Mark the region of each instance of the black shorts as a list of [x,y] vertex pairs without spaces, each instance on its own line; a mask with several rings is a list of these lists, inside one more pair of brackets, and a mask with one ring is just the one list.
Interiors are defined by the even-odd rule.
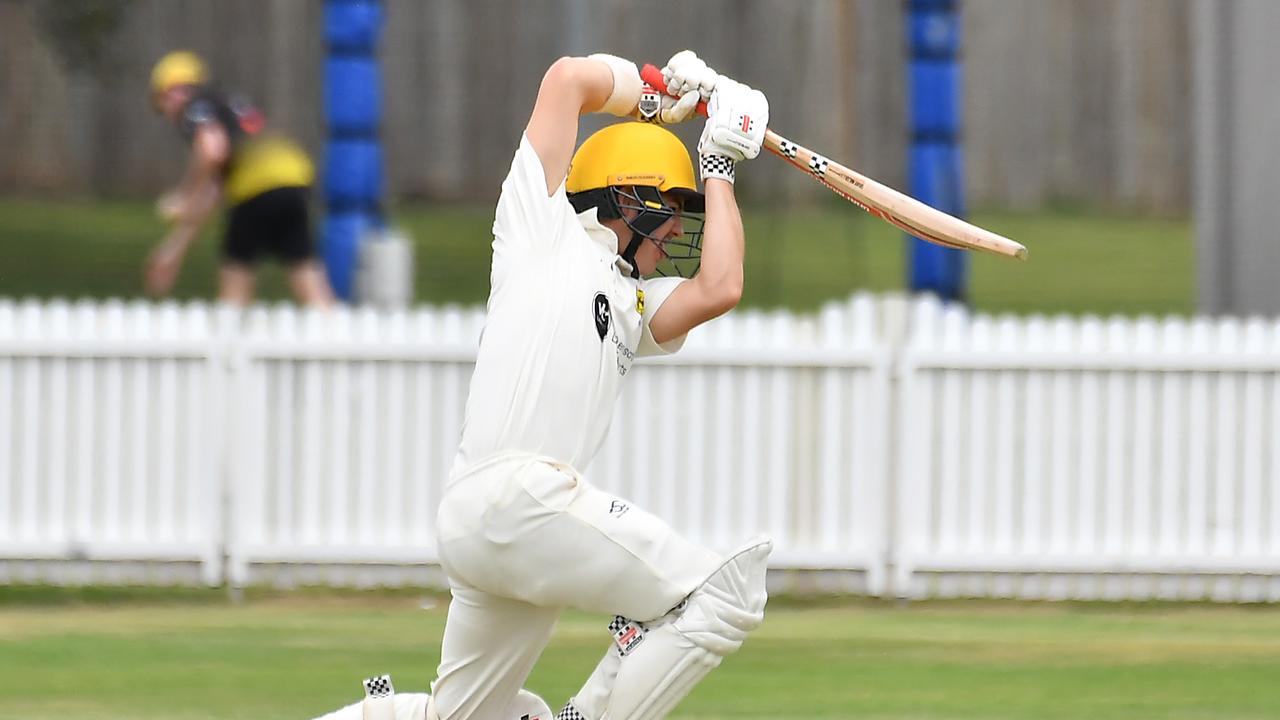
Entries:
[[311,236],[308,203],[309,189],[304,187],[280,187],[257,195],[234,206],[229,209],[223,248],[224,261],[248,265],[256,264],[264,255],[272,257],[287,265],[293,265],[313,257],[315,253]]

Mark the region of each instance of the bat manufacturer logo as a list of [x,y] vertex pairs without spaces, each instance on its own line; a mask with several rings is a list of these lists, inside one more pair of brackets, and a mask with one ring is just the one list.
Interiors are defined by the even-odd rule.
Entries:
[[594,323],[599,337],[602,343],[608,334],[611,318],[611,312],[609,303],[605,294],[601,292],[596,294],[593,303],[593,313]]
[[862,181],[845,173],[833,171],[833,174],[844,181],[854,186],[859,189],[864,189],[866,184]]
[[825,174],[829,163],[827,159],[814,153],[809,160],[809,167],[812,173],[816,175],[821,176]]
[[786,139],[782,139],[779,144],[779,148],[781,152],[785,157],[794,159],[797,155],[798,146],[794,143]]
[[629,654],[644,640],[646,631],[639,623],[621,616],[615,616],[614,620],[610,622],[609,629],[618,648],[619,655],[624,656]]
[[660,109],[660,95],[652,86],[647,83],[643,85],[638,106],[638,110],[642,120],[647,121],[654,121]]

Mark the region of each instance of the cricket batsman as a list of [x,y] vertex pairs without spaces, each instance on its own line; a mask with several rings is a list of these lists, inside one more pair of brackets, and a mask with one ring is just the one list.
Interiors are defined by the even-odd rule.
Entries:
[[[559,59],[547,70],[497,203],[488,312],[468,397],[460,447],[438,512],[438,548],[452,591],[438,672],[426,713],[428,720],[517,720],[510,710],[562,611],[569,607],[616,616],[609,628],[615,640],[585,684],[557,715],[564,720],[651,720],[665,716],[763,620],[768,539],[749,542],[727,557],[692,543],[628,500],[597,489],[582,474],[606,437],[617,397],[636,357],[676,352],[691,329],[737,306],[743,287],[744,232],[733,187],[736,164],[758,156],[768,120],[768,103],[763,93],[716,73],[689,50],[675,55],[663,70],[674,100],[646,88],[634,63],[605,54]],[[686,214],[705,213],[700,270],[691,278],[650,278],[671,243],[684,242]],[[704,192],[698,192],[689,155],[680,140],[660,125],[692,118],[699,100],[709,100],[709,114],[697,149]],[[593,134],[574,152],[580,114],[601,111],[628,119]]]
[[[438,513],[436,540],[452,593],[433,693],[371,698],[327,717],[333,720],[387,718],[441,720],[550,720],[546,704],[522,687],[565,607],[610,615],[613,641],[594,671],[556,717],[562,720],[654,720],[664,717],[764,619],[766,562],[773,545],[766,539],[751,540],[726,556],[692,543],[632,502],[594,487],[582,473],[606,437],[621,386],[637,357],[676,352],[691,329],[737,306],[743,287],[744,231],[734,193],[735,165],[758,156],[768,120],[768,102],[762,93],[713,71],[691,51],[682,51],[662,69],[673,99],[644,85],[634,63],[606,54],[559,59],[547,70],[496,206],[488,312],[467,402],[460,446]],[[649,277],[675,244],[697,246],[691,215],[704,213],[700,270],[691,278]],[[691,158],[681,141],[661,125],[690,119],[703,99],[710,110],[697,148],[704,192],[697,189]],[[579,115],[600,110],[626,119],[591,135],[575,152]],[[652,452],[656,448],[630,447],[632,453]]]

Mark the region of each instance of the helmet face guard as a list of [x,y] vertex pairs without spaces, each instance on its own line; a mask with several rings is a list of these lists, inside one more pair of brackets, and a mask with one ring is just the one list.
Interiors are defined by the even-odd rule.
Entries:
[[[633,276],[640,277],[635,255],[646,239],[659,246],[663,256],[655,271],[660,276],[692,277],[699,267],[703,218],[700,213],[686,213],[680,207],[671,205],[655,187],[639,185],[635,186],[615,186],[571,194],[568,198],[578,213],[594,207],[600,220],[622,219],[632,234],[620,255],[633,269]],[[682,234],[662,240],[653,234],[665,223],[679,213],[683,228]],[[630,217],[623,210],[633,211],[634,215]]]
[[[679,207],[671,207],[656,188],[644,186],[634,186],[630,188],[615,187],[612,196],[621,216],[633,233],[632,239],[623,255],[623,259],[635,267],[634,256],[641,244],[646,239],[659,245],[663,258],[656,269],[657,274],[665,276],[692,277],[699,267],[703,218],[700,214],[685,215]],[[652,234],[676,213],[680,215],[684,228],[681,235],[662,240]],[[625,209],[635,210],[638,214],[629,220],[620,211]]]

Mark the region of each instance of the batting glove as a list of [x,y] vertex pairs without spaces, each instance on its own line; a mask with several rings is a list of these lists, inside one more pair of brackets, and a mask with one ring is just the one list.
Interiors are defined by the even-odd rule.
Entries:
[[733,182],[736,163],[757,157],[760,151],[768,121],[769,111],[767,98],[759,91],[727,78],[721,77],[708,105],[708,117],[698,145],[701,175],[704,180],[713,177]]
[[718,83],[721,76],[713,70],[691,50],[684,50],[674,54],[661,71],[669,94],[682,98],[688,92],[697,91],[703,101],[709,101]]

